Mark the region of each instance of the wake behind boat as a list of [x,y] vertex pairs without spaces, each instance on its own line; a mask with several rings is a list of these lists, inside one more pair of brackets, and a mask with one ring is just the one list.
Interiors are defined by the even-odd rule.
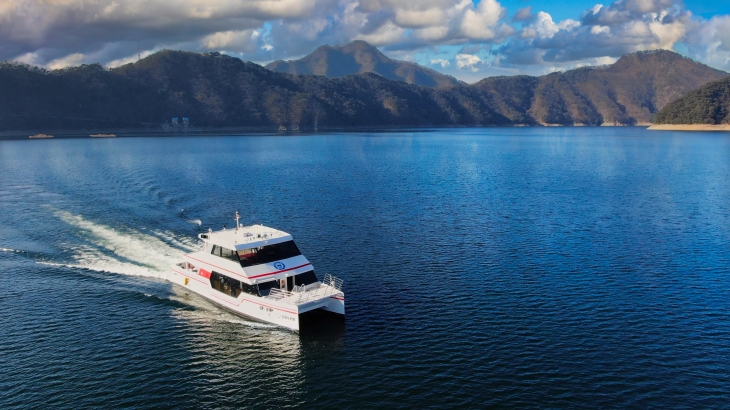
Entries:
[[191,290],[234,313],[299,331],[300,315],[306,312],[321,310],[343,315],[345,310],[341,279],[325,274],[320,282],[316,276],[311,263],[302,255],[290,234],[261,225],[243,226],[238,223],[239,216],[236,212],[236,228],[197,235],[205,242],[202,250],[184,255],[183,261],[173,267],[173,281]]

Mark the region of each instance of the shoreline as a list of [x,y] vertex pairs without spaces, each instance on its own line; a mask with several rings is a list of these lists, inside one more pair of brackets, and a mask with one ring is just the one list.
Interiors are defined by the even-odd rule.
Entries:
[[721,131],[730,132],[730,124],[655,124],[647,128],[648,130],[661,131]]
[[29,134],[46,133],[54,135],[55,139],[83,138],[106,139],[99,136],[130,137],[168,137],[191,136],[244,136],[267,135],[309,135],[313,134],[366,132],[381,133],[404,132],[427,132],[445,129],[458,129],[481,128],[490,129],[501,128],[505,129],[516,128],[567,128],[578,127],[583,128],[630,127],[645,128],[651,124],[617,125],[604,123],[600,125],[573,124],[569,125],[553,124],[528,124],[473,126],[431,126],[427,127],[415,126],[377,126],[367,127],[361,126],[323,127],[317,130],[308,128],[292,130],[283,130],[272,127],[202,127],[198,128],[192,127],[187,130],[164,130],[156,127],[123,129],[115,128],[87,130],[70,129],[58,130],[14,130],[0,131],[0,140],[16,140],[29,139]]

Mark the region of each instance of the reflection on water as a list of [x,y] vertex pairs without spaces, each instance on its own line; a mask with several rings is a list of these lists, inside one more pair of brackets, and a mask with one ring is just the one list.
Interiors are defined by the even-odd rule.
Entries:
[[301,333],[278,328],[272,325],[228,313],[208,301],[173,284],[171,298],[187,305],[171,311],[172,316],[179,320],[185,340],[180,343],[192,364],[203,369],[197,373],[204,381],[201,392],[213,387],[231,391],[228,399],[238,403],[254,402],[278,407],[306,401],[304,385],[306,377],[307,362],[323,355],[333,355],[342,349],[345,328],[343,320],[327,312],[319,312],[305,316]]

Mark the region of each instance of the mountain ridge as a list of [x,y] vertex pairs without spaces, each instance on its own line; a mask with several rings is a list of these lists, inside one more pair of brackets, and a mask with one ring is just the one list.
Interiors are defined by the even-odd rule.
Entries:
[[526,116],[543,125],[630,125],[649,124],[656,112],[670,102],[708,82],[724,77],[728,74],[669,51],[661,49],[624,55],[614,64],[596,67],[585,67],[538,77],[521,76],[485,78],[473,85],[496,95],[505,94],[508,90],[523,96],[521,101],[504,102],[498,101],[508,112],[518,111],[516,116],[507,115],[514,121]]
[[665,101],[727,74],[667,51],[627,55],[612,66],[579,69],[539,76],[490,77],[472,85],[465,84],[436,88],[394,81],[373,73],[365,73],[333,78],[315,75],[281,74],[258,65],[215,52],[201,54],[188,52],[164,50],[132,63],[108,70],[96,64],[51,71],[16,63],[0,63],[0,130],[49,129],[98,129],[120,127],[147,127],[168,124],[172,117],[190,117],[191,126],[199,128],[246,127],[275,130],[280,128],[308,130],[362,127],[423,127],[545,125],[633,125],[649,122]]

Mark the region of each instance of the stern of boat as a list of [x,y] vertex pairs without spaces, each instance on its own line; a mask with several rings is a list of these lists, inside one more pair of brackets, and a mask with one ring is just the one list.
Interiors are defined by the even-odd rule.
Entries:
[[289,305],[291,308],[295,308],[300,315],[307,312],[318,309],[344,316],[345,312],[345,297],[342,288],[343,280],[327,274],[322,281],[309,285],[295,286],[290,292],[282,289],[272,289],[270,293],[265,298],[279,304]]

